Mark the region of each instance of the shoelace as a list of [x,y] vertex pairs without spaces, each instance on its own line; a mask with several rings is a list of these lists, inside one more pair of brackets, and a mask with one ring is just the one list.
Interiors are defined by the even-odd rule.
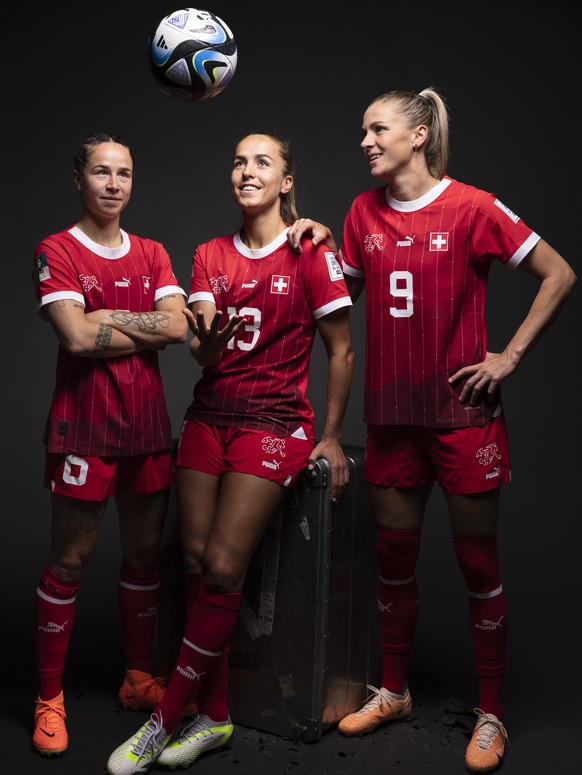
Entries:
[[212,734],[212,730],[208,727],[202,722],[198,720],[198,716],[197,714],[195,721],[184,731],[183,736],[189,738],[198,736],[200,734],[205,736],[208,734]]
[[40,723],[44,725],[48,729],[53,732],[58,728],[60,719],[65,720],[65,712],[60,708],[48,703],[42,703],[39,711]]
[[133,749],[136,756],[140,759],[147,757],[149,755],[155,755],[162,749],[165,735],[162,725],[162,719],[153,713],[150,719],[145,725],[142,732],[133,744]]
[[484,713],[479,709],[474,709],[478,716],[476,728],[477,732],[477,746],[486,751],[491,745],[496,735],[501,734],[508,743],[508,735],[503,725],[494,715]]
[[65,719],[63,712],[56,708],[52,707],[48,707],[39,715],[41,716],[40,723],[48,730],[52,733],[56,732],[60,726],[60,721]]
[[133,689],[137,692],[143,694],[147,694],[154,690],[157,691],[160,689],[165,689],[165,684],[162,678],[152,676],[152,677],[140,684],[134,684]]
[[382,692],[382,689],[377,688],[372,685],[367,685],[367,688],[372,692],[366,700],[364,706],[357,713],[359,714],[368,712],[381,705],[386,704],[390,704],[390,698],[386,698]]
[[381,705],[388,705],[392,706],[392,702],[400,702],[395,698],[389,697],[385,697],[381,689],[378,689],[371,684],[367,684],[368,689],[372,692],[367,698],[363,707],[356,713],[367,713],[375,708],[377,708]]

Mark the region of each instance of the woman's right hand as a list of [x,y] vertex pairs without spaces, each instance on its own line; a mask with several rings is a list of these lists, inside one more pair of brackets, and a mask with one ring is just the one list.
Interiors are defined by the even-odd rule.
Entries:
[[209,327],[206,323],[203,311],[198,311],[196,315],[187,307],[183,311],[187,318],[190,329],[193,335],[191,346],[192,353],[198,362],[203,366],[216,364],[220,359],[222,351],[229,341],[242,328],[246,321],[245,316],[231,315],[224,327],[220,328],[223,312],[216,310]]
[[305,218],[300,218],[293,223],[290,227],[287,234],[287,239],[291,247],[298,252],[302,253],[301,242],[302,237],[310,236],[314,245],[324,242],[333,252],[337,253],[337,246],[330,229],[325,225],[311,219]]

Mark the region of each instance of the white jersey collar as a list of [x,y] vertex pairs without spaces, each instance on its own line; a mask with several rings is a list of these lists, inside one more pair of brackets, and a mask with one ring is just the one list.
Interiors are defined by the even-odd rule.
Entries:
[[130,249],[130,241],[129,236],[124,230],[120,229],[122,240],[121,246],[114,248],[109,248],[95,242],[76,226],[73,226],[68,232],[87,248],[100,257],[107,259],[117,259],[127,255]]
[[451,184],[452,180],[445,177],[440,182],[421,197],[417,199],[409,201],[403,201],[397,200],[390,196],[388,186],[385,190],[385,195],[387,203],[394,209],[401,212],[411,212],[419,210],[428,205],[438,198],[443,191]]
[[284,231],[279,234],[271,243],[259,249],[250,249],[243,243],[240,237],[240,232],[236,232],[233,236],[233,243],[236,250],[244,256],[251,259],[260,259],[272,253],[287,241],[287,235],[289,228],[288,226]]

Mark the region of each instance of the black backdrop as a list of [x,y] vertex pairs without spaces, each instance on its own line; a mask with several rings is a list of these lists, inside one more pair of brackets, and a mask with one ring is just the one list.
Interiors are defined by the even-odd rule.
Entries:
[[[41,434],[51,395],[56,351],[55,335],[37,317],[31,279],[32,249],[43,236],[66,227],[79,216],[78,195],[71,182],[72,154],[86,133],[101,130],[124,134],[138,158],[132,200],[123,217],[123,228],[164,242],[180,280],[187,289],[195,244],[238,227],[238,212],[230,200],[228,179],[232,149],[238,138],[253,130],[272,130],[292,139],[297,170],[296,187],[300,211],[329,224],[340,238],[343,218],[355,193],[373,185],[359,147],[362,112],[373,97],[394,88],[420,89],[433,84],[445,97],[452,112],[450,175],[493,192],[564,255],[580,275],[577,220],[580,204],[578,34],[573,1],[537,6],[505,3],[385,3],[344,11],[331,4],[296,2],[288,5],[218,1],[209,8],[228,22],[238,40],[238,70],[226,91],[208,102],[184,103],[162,94],[149,75],[145,55],[146,39],[159,20],[176,8],[166,2],[123,3],[106,0],[95,4],[16,6],[4,11],[2,76],[4,288],[8,311],[4,319],[3,450],[4,539],[1,543],[4,621],[10,623],[16,659],[28,664],[30,611],[36,582],[46,557],[49,529],[48,495],[42,488],[43,452]],[[579,619],[579,550],[581,533],[577,481],[580,471],[580,406],[578,390],[580,317],[577,291],[550,332],[503,387],[513,461],[513,482],[503,491],[500,535],[503,578],[512,611],[510,684],[537,695],[529,674],[566,672],[574,654],[574,631]],[[464,630],[464,597],[450,545],[442,497],[435,491],[418,571],[426,594],[419,643],[431,658],[465,658],[466,641],[454,647],[451,635]],[[110,516],[82,593],[94,603],[80,608],[78,628],[87,644],[118,625],[114,599],[118,547],[115,518]],[[493,270],[489,298],[490,349],[501,349],[528,309],[535,285],[523,272]],[[170,411],[176,434],[198,372],[186,349],[174,346],[161,354]],[[352,314],[357,367],[343,438],[349,444],[363,444],[362,402],[364,305]],[[324,373],[317,343],[309,392],[322,420]]]

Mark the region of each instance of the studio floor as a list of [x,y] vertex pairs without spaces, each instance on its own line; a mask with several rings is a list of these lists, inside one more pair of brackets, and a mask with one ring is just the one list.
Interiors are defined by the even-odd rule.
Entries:
[[[418,622],[409,683],[414,709],[408,721],[383,725],[374,734],[360,738],[345,738],[331,724],[316,741],[306,743],[235,722],[235,732],[228,749],[201,756],[187,772],[209,775],[384,775],[466,775],[464,753],[475,723],[476,685],[465,612],[466,604],[464,589],[455,576],[454,562],[421,571],[425,602]],[[118,705],[117,694],[123,678],[122,636],[115,603],[116,575],[109,572],[111,561],[102,567],[96,562],[87,579],[78,608],[66,665],[64,686],[70,747],[62,757],[44,759],[31,746],[36,682],[30,632],[30,603],[35,589],[33,573],[28,585],[5,586],[3,656],[2,750],[0,768],[1,775],[105,775],[108,756],[121,743],[136,732],[148,714],[124,711]],[[504,688],[505,722],[510,740],[499,775],[572,775],[579,771],[579,744],[582,727],[582,683],[580,679],[578,638],[574,634],[574,616],[565,596],[554,595],[555,606],[540,606],[541,595],[522,593],[518,579],[509,576],[510,596],[514,601]],[[155,765],[147,772],[158,775],[169,770]],[[431,540],[436,554],[445,554],[445,547]],[[261,691],[258,685],[251,688],[255,699]],[[298,647],[297,633],[291,633],[292,642]]]
[[[316,742],[303,743],[237,724],[229,749],[203,756],[188,770],[203,775],[358,775],[363,772],[379,775],[395,771],[404,775],[465,774],[464,751],[475,720],[464,700],[470,689],[458,682],[459,676],[452,665],[426,662],[416,660],[410,683],[414,706],[410,720],[382,726],[374,734],[360,738],[344,738],[333,728],[326,730]],[[11,701],[3,706],[3,713],[9,712],[3,723],[2,773],[13,775],[102,775],[109,753],[136,730],[147,714],[122,711],[117,704],[118,670],[85,673],[83,665],[77,665],[65,689],[70,747],[62,757],[43,759],[31,746],[34,685],[10,688]],[[537,692],[533,677],[522,685],[510,684],[506,707],[506,723],[510,741],[501,771],[507,775],[569,775],[576,769],[580,721],[580,697],[573,693],[554,704],[551,695]],[[156,774],[169,771],[154,765],[149,771]]]

